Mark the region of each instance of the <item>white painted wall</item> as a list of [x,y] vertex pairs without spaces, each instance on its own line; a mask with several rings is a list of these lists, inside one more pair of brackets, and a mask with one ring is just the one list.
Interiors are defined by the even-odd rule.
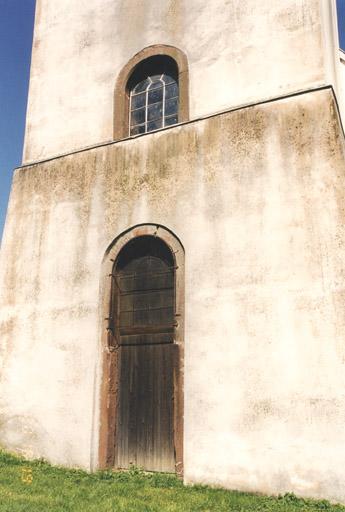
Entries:
[[345,227],[344,212],[344,141],[331,89],[304,94],[229,113],[16,170],[0,258],[0,444],[23,453],[42,456],[55,463],[89,468],[97,466],[100,419],[101,339],[104,322],[100,308],[102,297],[100,293],[102,259],[110,242],[133,225],[156,222],[172,230],[185,247],[186,279],[185,358],[185,482],[203,482],[239,489],[272,493],[294,492],[300,495],[345,501],[344,478],[345,440],[345,319],[344,296]]
[[[339,62],[338,66],[339,72],[338,74],[339,78],[339,85],[338,92],[339,90],[338,99],[339,105],[342,112],[345,113],[345,52],[341,50],[339,50]],[[344,123],[344,121],[345,117],[343,113],[342,118]]]
[[[0,444],[31,456],[42,456],[55,463],[90,468],[97,466],[101,369],[101,337],[100,288],[102,256],[113,239],[135,224],[158,222],[173,231],[186,248],[185,480],[223,485],[232,488],[272,493],[292,491],[302,495],[345,501],[344,480],[345,437],[344,354],[344,277],[345,241],[343,200],[344,182],[344,142],[334,99],[329,89],[271,102],[16,170],[0,257]],[[187,54],[190,66],[191,119],[222,110],[344,80],[344,72],[334,62],[333,1],[323,0],[162,1],[136,0],[53,1],[38,0],[24,160],[31,161],[111,139],[113,127],[113,91],[117,74],[137,51],[154,43],[175,44]]]
[[234,107],[334,82],[334,0],[216,0],[93,0],[89,2],[82,0],[37,0],[37,7],[24,154],[24,162],[33,161],[113,139],[113,94],[117,75],[133,55],[145,47],[154,44],[167,44],[176,46],[187,54],[190,68],[190,115],[191,119]]

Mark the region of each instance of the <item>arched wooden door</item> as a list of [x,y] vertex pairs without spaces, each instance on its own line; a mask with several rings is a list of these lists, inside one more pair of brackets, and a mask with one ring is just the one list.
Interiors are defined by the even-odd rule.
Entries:
[[130,241],[121,251],[114,265],[113,277],[112,314],[115,336],[118,347],[118,396],[115,435],[115,468],[128,468],[133,464],[146,470],[171,472],[175,472],[174,427],[174,372],[178,364],[178,345],[174,344],[175,302],[175,272],[173,255],[167,245],[161,239],[151,236],[141,236]]

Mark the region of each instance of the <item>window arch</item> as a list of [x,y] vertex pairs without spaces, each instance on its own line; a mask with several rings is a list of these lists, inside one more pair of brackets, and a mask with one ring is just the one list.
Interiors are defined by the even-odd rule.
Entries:
[[[172,65],[171,70],[167,69],[167,61],[161,60],[161,65],[158,64],[152,75],[149,69],[148,59],[141,63],[141,67],[143,75],[129,88],[129,99],[130,103],[129,110],[129,135],[134,135],[148,132],[178,123],[178,109],[179,97],[177,73]],[[159,74],[156,73],[159,69]]]
[[155,130],[188,120],[188,70],[187,59],[184,53],[174,47],[163,45],[154,45],[143,50],[134,56],[121,72],[118,78],[115,91],[114,112],[114,138],[118,139]]

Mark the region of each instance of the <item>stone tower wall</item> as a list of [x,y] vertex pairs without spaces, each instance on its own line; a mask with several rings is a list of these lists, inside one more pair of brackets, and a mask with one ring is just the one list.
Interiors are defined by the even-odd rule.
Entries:
[[0,369],[0,444],[26,454],[44,457],[55,463],[95,469],[99,463],[100,402],[102,375],[102,338],[107,314],[100,308],[104,298],[102,267],[107,248],[121,233],[138,224],[156,223],[170,229],[185,247],[185,371],[184,464],[186,481],[216,484],[238,489],[272,493],[289,492],[344,501],[345,415],[344,265],[345,257],[344,202],[345,176],[344,139],[332,90],[328,88],[228,113],[144,136],[76,153],[16,170],[14,179],[0,262]]
[[34,161],[114,139],[114,91],[116,79],[121,70],[136,53],[149,45],[162,44],[175,46],[187,55],[190,73],[190,118],[194,119],[248,103],[252,103],[327,84],[336,85],[335,58],[335,0],[228,0],[95,0],[88,2],[81,0],[37,0],[37,6],[24,153],[24,162]]

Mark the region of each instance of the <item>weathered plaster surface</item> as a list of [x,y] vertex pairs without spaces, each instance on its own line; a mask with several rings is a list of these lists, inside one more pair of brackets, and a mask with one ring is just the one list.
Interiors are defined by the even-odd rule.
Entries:
[[334,49],[330,41],[332,35],[326,6],[334,0],[229,0],[159,0],[95,0],[88,2],[81,0],[37,0],[37,9],[24,154],[24,162],[32,161],[113,139],[113,95],[117,76],[133,55],[145,47],[154,44],[166,44],[178,47],[187,55],[190,69],[190,115],[192,119],[237,106],[333,82],[332,67]]
[[338,95],[338,102],[343,114],[342,117],[344,123],[345,115],[345,62],[345,52],[341,50],[339,50],[339,85],[340,85],[339,89],[340,95]]
[[345,501],[344,478],[345,438],[345,307],[345,278],[344,143],[331,90],[327,89],[248,108],[24,168],[15,173],[0,262],[0,347],[0,444],[24,453],[47,458],[52,462],[89,468],[97,463],[101,345],[100,289],[102,260],[109,244],[122,232],[137,224],[156,222],[172,230],[186,248],[185,413],[185,481],[219,484],[231,488],[272,493],[292,491],[302,495]]

